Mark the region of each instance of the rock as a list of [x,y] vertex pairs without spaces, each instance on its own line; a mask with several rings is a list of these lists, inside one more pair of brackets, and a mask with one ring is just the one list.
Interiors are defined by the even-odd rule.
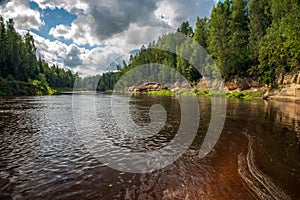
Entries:
[[137,87],[136,86],[132,86],[128,88],[128,92],[132,93],[139,92],[144,92],[155,91],[159,91],[165,89],[169,89],[166,87],[162,87],[162,85],[157,83],[145,83]]
[[300,98],[300,86],[299,86],[295,88],[295,96],[296,98]]
[[132,86],[128,88],[128,92],[131,93],[137,92],[136,91],[136,86]]
[[299,71],[297,79],[296,84],[300,84],[300,73]]
[[235,82],[237,86],[240,90],[245,90],[250,88],[249,84],[247,79],[245,79],[237,78],[235,81]]
[[297,96],[297,92],[299,87],[295,84],[294,84],[290,86],[282,89],[278,94],[277,96],[282,96],[295,97]]
[[178,87],[174,88],[171,89],[172,92],[176,92],[180,90],[180,88]]
[[172,88],[177,88],[181,87],[181,85],[178,81],[174,83],[171,87]]
[[253,88],[259,88],[264,87],[264,84],[258,81],[254,80],[250,80],[249,82],[249,86]]
[[181,88],[184,89],[189,89],[191,87],[188,81],[185,81],[181,83]]
[[265,94],[264,94],[262,98],[264,99],[268,99],[270,97],[270,93],[268,89]]
[[283,85],[287,85],[292,83],[293,75],[290,74],[286,74],[283,79]]
[[284,80],[284,76],[283,73],[280,73],[278,79],[277,83],[278,85],[282,85]]
[[296,74],[292,76],[291,83],[296,83],[298,76],[298,74]]
[[229,92],[230,91],[238,89],[238,88],[237,84],[233,82],[228,82],[230,83],[225,83],[225,85]]
[[198,90],[208,90],[208,87],[205,79],[203,79],[205,78],[201,79],[198,83],[196,87]]

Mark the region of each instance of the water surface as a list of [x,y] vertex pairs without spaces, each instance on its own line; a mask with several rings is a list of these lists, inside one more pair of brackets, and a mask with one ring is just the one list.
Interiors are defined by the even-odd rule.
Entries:
[[[104,143],[128,148],[128,152],[135,151],[150,151],[159,149],[167,145],[176,135],[180,122],[180,106],[176,97],[150,96],[141,96],[131,97],[129,101],[131,115],[136,124],[143,126],[150,122],[148,110],[152,105],[157,104],[164,106],[167,112],[167,122],[160,132],[149,137],[140,137],[136,135],[135,140],[122,137],[118,130],[113,127],[111,115],[107,109],[115,96],[99,94],[79,94],[75,95],[67,95],[32,97],[0,97],[0,199],[7,199],[300,199],[300,148],[299,144],[300,124],[300,106],[292,103],[267,102],[259,101],[243,101],[231,100],[227,102],[227,114],[224,128],[220,138],[213,151],[204,158],[200,159],[198,154],[207,130],[211,115],[210,110],[211,102],[209,98],[199,98],[200,120],[197,135],[188,149],[177,161],[163,169],[150,173],[143,174],[122,172],[109,167],[95,158],[82,143],[82,138],[76,130],[73,115],[72,100],[83,102],[83,106],[95,106],[95,113],[86,113],[88,131],[95,130],[100,127],[110,136]],[[84,104],[84,101],[90,102],[91,98],[95,105]]]

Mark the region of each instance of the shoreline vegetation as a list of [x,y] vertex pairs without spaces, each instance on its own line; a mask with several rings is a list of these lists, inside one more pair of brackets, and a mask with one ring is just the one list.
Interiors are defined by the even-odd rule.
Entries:
[[[248,99],[266,97],[273,99],[295,99],[300,98],[300,71],[300,24],[296,19],[300,19],[300,2],[296,0],[224,0],[223,2],[219,1],[213,8],[209,17],[197,18],[194,28],[186,21],[182,23],[176,32],[167,33],[149,43],[147,47],[143,45],[136,54],[130,56],[129,60],[117,65],[112,70],[99,75],[88,77],[80,77],[69,70],[65,70],[55,65],[50,65],[37,55],[33,37],[28,33],[22,36],[16,32],[12,18],[5,22],[0,15],[0,95],[40,95],[55,94],[61,91],[70,90],[110,91],[115,90],[115,86],[123,85],[120,91],[133,85],[138,85],[151,81],[161,82],[162,85],[179,80],[181,75],[193,89],[185,91],[180,85],[177,92],[183,95],[212,96],[225,95],[230,98]],[[205,86],[204,77],[213,80],[215,75],[223,78],[226,88],[223,93],[208,92]],[[167,66],[173,70],[152,70],[156,64]],[[161,92],[151,92],[150,95],[171,95],[171,92],[163,91]],[[141,70],[132,72],[137,68],[143,66]],[[123,80],[125,76],[129,80]],[[213,59],[213,63],[208,61]],[[200,44],[201,48],[197,48]]]
[[182,89],[180,90],[174,91],[169,90],[153,91],[146,92],[143,94],[152,95],[172,96],[176,95],[189,96],[212,97],[225,97],[231,99],[254,100],[252,99],[262,99],[264,92],[260,91],[239,91],[229,92],[223,91],[225,92],[215,91],[204,90],[190,89],[191,90]]
[[[225,82],[224,84],[225,86],[218,90],[210,89],[205,85],[208,84],[212,85],[212,84],[220,86],[220,82],[216,81],[203,81],[198,83],[197,86],[191,87],[187,87],[188,83],[186,82],[181,83],[181,84],[177,82],[171,85],[165,86],[159,83],[152,82],[148,83],[144,83],[138,86],[131,86],[124,90],[124,86],[122,89],[113,91],[111,90],[104,91],[107,93],[118,93],[118,90],[121,94],[144,95],[176,96],[174,95],[191,96],[214,97],[225,97],[231,99],[238,99],[247,100],[262,99],[267,100],[269,99],[287,102],[291,102],[300,103],[300,84],[296,83],[296,79],[300,79],[300,73],[292,76],[286,76],[283,81],[285,85],[280,85],[277,89],[272,89],[265,85],[260,84],[251,80],[245,81],[237,80],[234,82]],[[184,87],[178,87],[178,85],[182,85]]]
[[2,16],[0,14],[0,89],[0,96],[10,96],[33,95],[49,95],[56,94],[62,91],[68,91],[72,90],[75,79],[78,77],[78,74],[74,74],[69,70],[62,69],[56,65],[50,65],[40,57],[37,57],[37,54],[34,40],[32,35],[28,32],[22,36],[15,30],[13,19],[10,19],[5,22]]
[[[154,91],[134,92],[120,92],[120,94],[143,95],[169,96],[186,96],[209,97],[224,97],[228,99],[249,100],[273,100],[283,102],[292,102],[300,104],[300,85],[293,84],[287,86],[271,90],[267,96],[265,96],[269,89],[265,87],[261,88],[253,88],[246,90],[241,91],[237,90],[233,91],[225,91],[219,92],[221,91],[205,90],[199,90],[194,88],[190,89],[181,89],[173,90],[167,89]],[[100,92],[111,93],[115,91],[109,90]]]
[[[81,80],[83,87],[93,90],[102,91],[114,90],[116,85],[122,85],[128,88],[134,85],[140,85],[151,81],[163,84],[173,82],[179,79],[176,74],[166,70],[155,70],[154,65],[159,64],[167,66],[182,75],[196,91],[184,91],[179,93],[206,96],[207,94],[203,81],[203,77],[212,78],[218,74],[223,78],[226,87],[225,91],[227,98],[238,98],[242,99],[261,98],[280,99],[286,96],[287,100],[300,98],[294,91],[300,86],[300,23],[296,19],[300,18],[300,2],[296,0],[253,0],[249,1],[243,0],[225,0],[217,3],[212,10],[211,15],[207,18],[197,18],[194,30],[188,21],[182,23],[176,32],[162,35],[155,41],[150,42],[147,47],[143,45],[136,55],[130,55],[129,62],[123,61],[122,65],[117,65],[116,70],[105,73],[98,77],[88,77]],[[171,95],[171,92],[151,92],[152,95]],[[192,41],[197,42],[203,49],[199,51]],[[182,54],[190,56],[189,61],[182,57]],[[136,71],[135,68],[143,66],[142,70]],[[194,66],[190,63],[200,63],[199,66]],[[209,59],[213,59],[213,63],[207,63]],[[123,76],[130,78],[124,81]],[[183,39],[183,35],[191,39]],[[119,91],[126,91],[124,87]],[[173,50],[167,52],[163,49]],[[178,86],[179,90],[185,88]],[[99,80],[98,85],[94,80]],[[96,83],[97,87],[93,88]]]

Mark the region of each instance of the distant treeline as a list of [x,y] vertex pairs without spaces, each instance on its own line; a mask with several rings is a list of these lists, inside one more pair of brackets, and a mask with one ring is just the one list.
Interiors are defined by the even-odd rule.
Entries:
[[[230,80],[236,77],[249,77],[270,85],[276,88],[278,81],[278,77],[292,71],[297,71],[300,67],[300,4],[299,0],[224,0],[224,2],[218,2],[213,9],[209,18],[197,18],[195,29],[194,31],[187,21],[182,23],[177,32],[184,34],[198,42],[202,47],[206,49],[225,80]],[[201,75],[187,60],[177,55],[187,53],[197,57],[197,55],[193,55],[193,47],[185,42],[171,40],[175,33],[171,33],[162,36],[156,41],[150,43],[148,48],[142,47],[137,55],[131,56],[128,65],[124,61],[122,66],[118,66],[118,72],[108,72],[102,75],[98,84],[94,85],[93,88],[101,91],[112,90],[117,80],[128,71],[141,64],[154,63],[160,63],[171,67],[177,70],[189,80],[191,84],[195,84],[201,77]],[[158,50],[152,47],[158,48],[161,46],[175,46],[176,50],[176,54]],[[85,78],[84,82],[90,82],[89,78]]]
[[36,49],[33,37],[27,32],[23,38],[14,28],[13,18],[5,22],[2,16],[0,16],[0,87],[0,95],[33,95],[52,94],[58,89],[72,89],[74,81],[77,75],[72,74],[70,70],[66,71],[54,65],[50,66],[40,58],[36,58]]

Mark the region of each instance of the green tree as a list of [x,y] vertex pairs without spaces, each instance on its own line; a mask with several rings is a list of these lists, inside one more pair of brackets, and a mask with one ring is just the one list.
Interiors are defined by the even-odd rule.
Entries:
[[188,21],[184,21],[186,22],[183,22],[179,28],[178,27],[177,32],[179,32],[189,37],[193,37],[193,31],[192,26],[191,28]]
[[270,8],[271,8],[270,1],[271,0],[252,0],[248,2],[248,7],[249,29],[250,33],[249,34],[249,48],[250,52],[249,56],[254,73],[255,72],[259,63],[258,59],[259,55],[259,50],[262,39],[266,34],[267,30],[271,24],[272,20]]
[[208,25],[208,19],[206,17],[202,18],[197,17],[196,25],[194,34],[193,39],[197,41],[202,47],[206,49],[207,48],[208,36],[209,32]]
[[279,74],[283,75],[287,72],[298,69],[300,68],[300,62],[299,58],[300,52],[299,48],[300,42],[299,43],[300,37],[300,27],[299,22],[300,14],[300,5],[299,1],[295,0],[272,0],[271,8],[272,16],[272,23],[265,36],[264,36],[260,45],[259,54],[259,71],[263,81],[266,83],[276,87]]
[[229,36],[228,43],[229,47],[228,51],[229,51],[228,57],[229,61],[227,65],[229,76],[233,76],[237,75],[241,76],[245,76],[247,72],[249,64],[249,59],[248,38],[249,36],[247,12],[247,0],[233,0],[232,2],[230,19],[229,22]]
[[230,10],[230,2],[229,0],[225,0],[223,4],[223,2],[218,2],[218,4],[213,8],[209,22],[209,29],[208,46],[208,50],[214,61],[219,68],[221,73],[224,78],[229,78],[230,74],[230,70],[228,67],[229,59],[230,55],[229,48],[229,44],[228,44],[230,33],[228,28],[229,24]]

